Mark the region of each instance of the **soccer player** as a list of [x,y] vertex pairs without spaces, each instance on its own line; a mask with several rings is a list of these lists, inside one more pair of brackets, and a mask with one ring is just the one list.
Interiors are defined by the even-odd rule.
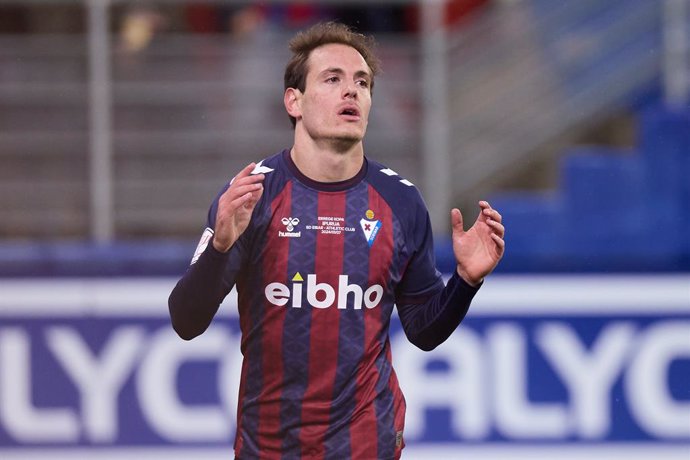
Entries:
[[392,366],[388,327],[395,304],[408,340],[425,351],[440,345],[459,325],[485,276],[493,270],[504,253],[504,230],[499,213],[482,200],[476,223],[465,232],[460,210],[451,210],[453,249],[458,266],[446,286],[435,266],[429,214],[416,188],[392,170],[364,156],[363,143],[378,64],[369,39],[337,23],[320,24],[296,35],[289,44],[293,55],[286,68],[284,104],[294,126],[294,146],[243,169],[221,192],[209,209],[207,226],[190,266],[170,295],[169,306],[173,327],[182,338],[191,339],[206,330],[225,296],[237,286],[243,360],[239,393],[235,453],[237,458],[399,459],[403,445],[405,402]]

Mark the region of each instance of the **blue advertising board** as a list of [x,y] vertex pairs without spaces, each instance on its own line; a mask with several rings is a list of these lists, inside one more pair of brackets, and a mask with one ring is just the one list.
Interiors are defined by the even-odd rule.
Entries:
[[[397,318],[391,320],[391,338],[395,368],[407,400],[404,458],[474,458],[683,459],[690,459],[690,275],[490,276],[462,325],[445,343],[432,352],[422,352],[407,342]],[[200,337],[186,343],[174,334],[167,315],[167,297],[176,280],[170,278],[32,279],[0,279],[0,459],[10,459],[231,458],[237,390],[240,369],[239,332],[234,294],[227,298],[212,326]]]

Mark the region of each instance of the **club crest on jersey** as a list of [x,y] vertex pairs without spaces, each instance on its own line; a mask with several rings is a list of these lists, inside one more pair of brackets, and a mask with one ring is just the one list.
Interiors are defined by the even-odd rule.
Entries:
[[289,237],[296,238],[301,237],[301,231],[294,231],[296,226],[298,225],[300,221],[299,218],[287,217],[282,217],[281,222],[285,227],[286,231],[279,231],[279,237]]
[[379,220],[374,220],[375,215],[373,211],[369,209],[365,214],[365,218],[360,219],[360,224],[364,234],[370,248],[372,246],[375,239],[382,224]]

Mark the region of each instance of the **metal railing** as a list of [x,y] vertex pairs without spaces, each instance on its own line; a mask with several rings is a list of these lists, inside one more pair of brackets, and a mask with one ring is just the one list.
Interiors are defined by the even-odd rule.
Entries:
[[[89,26],[87,35],[0,36],[0,184],[3,238],[88,238],[100,242],[132,237],[195,236],[204,218],[205,208],[222,183],[245,163],[290,145],[291,135],[281,103],[281,68],[286,59],[285,35],[270,30],[256,42],[235,41],[227,36],[158,34],[148,48],[134,56],[120,51],[109,27],[113,5],[126,5],[126,1],[89,0],[82,3]],[[543,2],[538,0],[499,1],[454,29],[441,28],[444,1],[422,1],[421,34],[378,35],[385,70],[377,85],[366,151],[418,184],[426,197],[435,227],[442,234],[448,227],[447,210],[452,204],[484,194],[496,180],[513,172],[516,164],[531,159],[537,146],[606,114],[665,76],[669,104],[686,104],[688,99],[688,0]],[[150,4],[186,3],[182,0],[158,0]],[[28,0],[36,4],[56,4],[57,0]],[[402,0],[381,3],[415,3]],[[0,0],[0,5],[17,2]]]

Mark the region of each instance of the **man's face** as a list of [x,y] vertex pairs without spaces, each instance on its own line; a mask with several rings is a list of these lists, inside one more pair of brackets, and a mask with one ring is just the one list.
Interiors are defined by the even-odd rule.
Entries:
[[333,141],[347,144],[362,141],[366,130],[371,103],[371,72],[364,58],[352,47],[340,44],[328,44],[312,50],[309,58],[305,92],[301,95],[299,106],[303,127],[311,139]]

